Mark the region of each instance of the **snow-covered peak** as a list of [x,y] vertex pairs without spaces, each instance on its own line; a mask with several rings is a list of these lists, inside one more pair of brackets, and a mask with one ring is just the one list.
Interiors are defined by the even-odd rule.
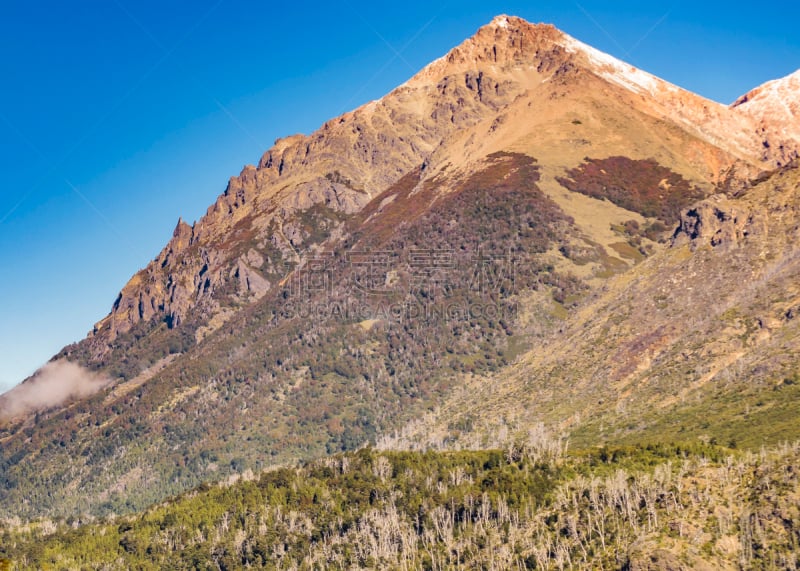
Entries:
[[731,105],[731,109],[735,115],[755,121],[765,154],[774,159],[778,165],[786,163],[800,156],[800,70],[783,78],[767,82],[744,95]]
[[785,77],[767,82],[744,95],[731,105],[732,108],[737,108],[743,111],[752,112],[757,110],[762,112],[764,107],[771,107],[783,114],[787,114],[791,117],[800,116],[800,69]]
[[508,29],[509,27],[509,18],[506,14],[497,16],[490,22],[490,26],[499,27],[499,28]]

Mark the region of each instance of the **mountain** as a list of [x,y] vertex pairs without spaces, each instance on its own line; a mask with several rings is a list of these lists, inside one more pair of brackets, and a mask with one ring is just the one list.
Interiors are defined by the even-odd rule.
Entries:
[[[674,149],[675,141],[662,141],[659,149],[669,161],[682,162],[677,172],[715,183],[723,170],[739,161],[777,166],[796,157],[797,130],[779,133],[793,143],[788,147],[774,140],[778,157],[761,150],[773,147],[765,137],[763,143],[741,129],[770,133],[787,124],[785,96],[796,92],[796,78],[768,84],[742,99],[754,99],[746,106],[734,104],[739,114],[689,93],[601,53],[548,26],[534,26],[502,15],[463,44],[385,97],[330,122],[309,137],[295,136],[279,141],[262,157],[257,168],[248,165],[194,227],[179,221],[171,241],[149,267],[136,275],[121,292],[110,315],[95,326],[95,356],[103,354],[119,334],[156,317],[178,325],[192,313],[199,313],[202,320],[247,297],[260,297],[282,273],[278,269],[261,265],[295,260],[309,230],[296,217],[316,204],[347,215],[361,210],[369,201],[420,165],[426,166],[424,180],[432,180],[446,165],[469,170],[468,161],[506,149],[509,136],[521,149],[541,156],[545,141],[526,140],[535,125],[552,127],[551,121],[530,118],[528,112],[534,101],[544,114],[562,115],[566,106],[541,103],[542,97],[563,97],[581,107],[594,103],[595,96],[588,94],[597,78],[628,92],[615,94],[614,105],[604,96],[606,109],[599,113],[599,123],[634,96],[643,100],[632,106],[652,118],[680,125],[698,138],[691,151]],[[605,133],[593,133],[599,142],[565,141],[559,133],[553,153],[559,162],[574,162],[576,147],[588,152],[601,143],[608,149]],[[229,236],[236,233],[252,232],[265,244],[251,253],[230,248]],[[653,133],[641,133],[642,141],[619,143],[619,152],[633,153],[632,145],[653,146],[660,127],[647,125]],[[477,143],[466,138],[491,120],[489,136]],[[549,79],[564,86],[562,93],[545,84]],[[506,125],[523,116],[522,127]],[[569,158],[564,144],[574,147]],[[244,240],[235,240],[240,250]]]
[[[356,448],[370,441],[386,447],[442,446],[491,447],[543,421],[585,446],[699,438],[755,447],[797,437],[794,293],[798,132],[788,117],[798,109],[797,75],[761,87],[729,107],[704,99],[591,48],[548,25],[501,16],[384,97],[327,122],[316,133],[279,139],[255,166],[247,166],[193,226],[179,220],[171,239],[155,259],[129,281],[87,338],[60,351],[51,366],[83,366],[97,392],[57,404],[16,406],[20,395],[6,394],[0,438],[0,517],[134,511],[208,480]],[[22,384],[30,395],[50,380],[45,371]]]
[[[348,215],[362,209],[369,200],[421,165],[426,165],[425,179],[432,179],[446,164],[469,169],[462,163],[506,148],[508,137],[514,137],[521,150],[541,153],[544,141],[525,141],[534,125],[551,126],[551,121],[526,117],[534,101],[544,114],[562,115],[566,106],[542,103],[543,97],[564,97],[582,107],[597,98],[587,93],[598,79],[627,91],[614,94],[616,101],[598,114],[598,123],[638,95],[644,101],[633,106],[656,120],[664,120],[686,127],[700,139],[691,153],[707,153],[713,156],[676,156],[675,142],[661,143],[670,160],[685,162],[680,171],[711,182],[736,159],[755,161],[762,151],[749,135],[741,143],[739,114],[726,113],[726,108],[679,89],[601,53],[548,26],[532,26],[513,18],[499,17],[473,37],[384,98],[327,123],[310,137],[294,136],[280,141],[262,157],[257,168],[248,165],[193,228],[179,220],[172,240],[148,268],[136,275],[120,294],[110,315],[95,327],[97,355],[109,350],[105,342],[156,316],[178,324],[197,306],[202,316],[215,314],[242,297],[258,297],[273,283],[258,273],[266,244],[248,259],[247,252],[234,251],[225,240],[232,232],[253,232],[289,261],[296,257],[296,249],[309,233],[294,216],[317,204]],[[783,122],[763,105],[747,114],[760,124],[773,120]],[[478,143],[464,136],[489,120],[490,137]],[[606,132],[594,135],[601,141],[571,144],[587,152],[600,142],[607,147]],[[649,146],[660,127],[650,127],[654,133],[642,133],[641,147]],[[556,133],[559,162],[566,161],[563,137]],[[522,130],[507,123],[526,116]],[[551,89],[546,80],[564,85],[563,92]],[[633,152],[629,143],[620,145],[620,151]],[[227,284],[234,292],[215,293]]]

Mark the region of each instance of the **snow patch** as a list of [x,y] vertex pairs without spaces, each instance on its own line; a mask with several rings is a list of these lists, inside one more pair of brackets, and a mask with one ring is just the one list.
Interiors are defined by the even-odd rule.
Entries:
[[800,70],[799,70],[785,77],[767,82],[753,90],[732,105],[732,107],[742,107],[756,103],[763,104],[772,102],[781,104],[788,110],[791,117],[792,113],[788,108],[787,102],[800,99]]
[[509,25],[508,17],[506,16],[498,16],[491,22],[496,26],[504,29],[508,29]]
[[783,78],[767,82],[751,91],[732,104],[731,108],[737,113],[744,114],[757,120],[766,122],[773,127],[773,132],[782,138],[800,141],[800,70]]
[[597,73],[604,78],[625,88],[638,93],[648,93],[655,96],[659,87],[666,86],[671,89],[676,89],[654,76],[620,60],[564,34],[563,47],[571,53],[583,53],[597,69]]

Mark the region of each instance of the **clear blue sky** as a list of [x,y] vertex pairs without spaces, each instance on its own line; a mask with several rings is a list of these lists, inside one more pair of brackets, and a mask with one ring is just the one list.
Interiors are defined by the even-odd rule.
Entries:
[[327,119],[384,94],[502,12],[551,23],[579,39],[693,91],[726,103],[758,84],[800,69],[800,9],[796,3],[617,2],[567,1],[517,2],[406,0],[387,9],[383,3],[350,0],[300,4],[235,0],[154,1],[150,0],[82,0],[78,2],[8,0],[0,8],[0,174],[0,389],[19,382],[66,344],[79,339],[108,311],[117,293],[131,275],[159,252],[180,216],[189,221],[197,219],[245,163],[255,163],[276,137],[313,130]]

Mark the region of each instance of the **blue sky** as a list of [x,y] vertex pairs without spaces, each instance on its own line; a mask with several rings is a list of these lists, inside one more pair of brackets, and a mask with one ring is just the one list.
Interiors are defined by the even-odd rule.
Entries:
[[315,130],[325,120],[384,94],[502,12],[551,23],[577,38],[688,89],[726,104],[758,84],[800,69],[800,8],[797,4],[666,2],[514,2],[409,0],[391,5],[351,0],[300,4],[230,0],[171,2],[145,0],[11,1],[0,5],[0,174],[0,390],[19,382],[69,342],[80,340],[108,311],[117,293],[130,276],[156,255],[170,235],[179,216],[191,222],[200,216],[244,164],[255,163],[276,137]]

